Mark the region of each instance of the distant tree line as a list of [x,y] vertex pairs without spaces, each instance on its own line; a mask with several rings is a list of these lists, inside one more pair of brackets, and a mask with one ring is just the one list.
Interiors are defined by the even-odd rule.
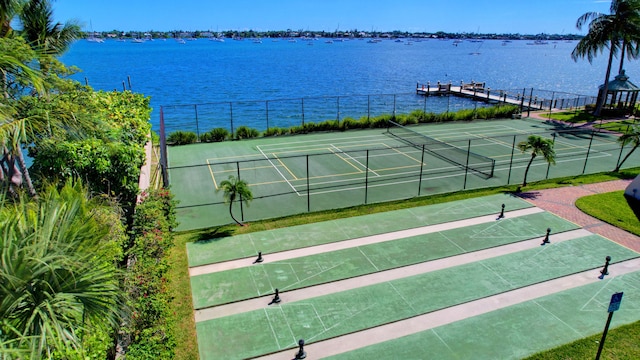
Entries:
[[119,38],[130,39],[147,37],[154,39],[185,38],[207,38],[214,37],[237,38],[292,38],[311,37],[334,38],[368,38],[375,37],[395,39],[403,38],[444,39],[523,40],[543,40],[556,41],[581,39],[583,35],[571,34],[550,34],[488,33],[455,33],[439,31],[435,32],[412,32],[396,30],[392,31],[364,31],[356,29],[343,31],[292,30],[292,29],[269,31],[243,30],[227,30],[221,31],[205,30],[187,31],[181,30],[165,31],[125,31],[114,29],[115,30],[98,32],[88,31],[84,32],[85,37],[95,36],[105,38]]

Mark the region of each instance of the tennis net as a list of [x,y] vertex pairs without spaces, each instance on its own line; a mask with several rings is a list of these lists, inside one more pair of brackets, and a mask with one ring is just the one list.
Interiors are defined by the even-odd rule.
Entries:
[[387,130],[388,134],[392,135],[401,141],[405,142],[431,154],[441,159],[471,171],[481,176],[488,178],[493,177],[495,164],[495,160],[435,139],[422,134],[390,120]]

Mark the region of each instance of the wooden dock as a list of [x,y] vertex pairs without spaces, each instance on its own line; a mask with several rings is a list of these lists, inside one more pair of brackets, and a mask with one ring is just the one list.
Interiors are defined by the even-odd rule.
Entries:
[[499,103],[515,105],[520,107],[521,111],[525,109],[530,110],[552,110],[556,109],[553,105],[558,103],[550,100],[526,95],[526,89],[519,93],[515,92],[509,92],[502,90],[493,90],[487,87],[484,82],[480,82],[462,83],[457,86],[450,83],[442,83],[438,82],[434,85],[429,83],[423,84],[418,83],[416,87],[417,94],[427,96],[434,96],[451,95],[470,98],[477,101],[483,101],[491,103]]

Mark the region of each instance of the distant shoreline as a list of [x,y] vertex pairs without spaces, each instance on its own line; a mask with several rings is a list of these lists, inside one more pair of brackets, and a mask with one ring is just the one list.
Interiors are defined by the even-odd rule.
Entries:
[[216,31],[207,30],[185,31],[178,30],[174,31],[128,31],[113,30],[109,31],[84,31],[85,38],[124,39],[148,38],[155,39],[186,38],[219,38],[240,39],[263,38],[312,38],[355,39],[370,38],[393,39],[411,38],[422,39],[456,39],[479,40],[542,40],[555,41],[578,40],[584,36],[575,34],[531,34],[459,33],[436,32],[378,31],[338,31],[334,32],[302,30],[296,31],[288,30],[266,31],[255,31],[251,30],[241,31],[234,30]]

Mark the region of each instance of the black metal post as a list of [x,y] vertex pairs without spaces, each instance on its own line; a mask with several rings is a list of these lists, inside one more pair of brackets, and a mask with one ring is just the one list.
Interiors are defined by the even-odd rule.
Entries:
[[[549,161],[546,173],[545,179],[548,179],[550,167],[551,165],[551,164]],[[556,133],[554,132],[552,136],[553,136],[553,138],[552,142],[555,146],[555,143]]]
[[583,174],[585,173],[589,155],[590,153],[590,148],[591,148],[594,135],[594,130],[591,131],[591,136],[585,159],[585,160],[582,173]]
[[601,338],[596,356],[595,360],[599,360],[603,349],[606,338],[611,321],[612,320],[613,312],[609,312],[607,321]]
[[369,164],[369,149],[366,150],[366,155],[365,174],[365,195],[364,204],[367,204],[368,196],[368,184]]
[[425,150],[425,146],[423,143],[422,148],[422,152],[420,166],[419,183],[418,192],[418,196],[420,196],[421,192],[421,185],[423,173],[424,158]]
[[266,119],[266,129],[269,130],[269,103],[268,99],[265,103]]
[[307,192],[307,200],[308,212],[310,212],[310,186],[309,167],[309,156],[307,153],[306,158],[306,172]]
[[198,113],[197,109],[197,105],[195,103],[194,106],[195,117],[196,127],[196,132],[198,139],[200,138],[199,129]]
[[[240,194],[239,201],[240,205],[241,217],[241,221],[243,222],[245,221],[244,217],[243,208],[243,203],[242,194]],[[237,180],[240,181],[240,167],[239,162],[236,162],[237,168]]]
[[468,172],[468,166],[470,153],[471,139],[468,139],[468,147],[466,163],[465,168],[465,173],[464,180],[463,189],[466,189],[467,178]]
[[233,119],[233,107],[232,102],[229,102],[230,108],[230,121],[231,135],[233,139],[234,130]]
[[516,144],[515,145],[516,139],[516,135],[514,135],[513,138],[513,142],[511,152],[510,162],[508,175],[507,186],[510,182],[510,178],[512,170],[512,165],[514,154],[514,152]]

